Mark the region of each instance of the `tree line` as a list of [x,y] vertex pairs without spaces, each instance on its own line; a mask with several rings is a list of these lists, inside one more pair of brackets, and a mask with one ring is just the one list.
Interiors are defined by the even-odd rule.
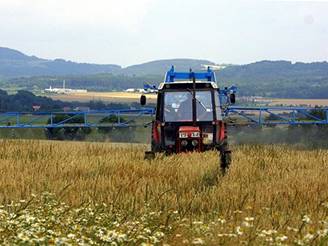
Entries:
[[41,96],[37,96],[32,93],[28,91],[22,90],[18,91],[16,94],[10,95],[5,90],[0,90],[0,112],[16,111],[17,112],[29,112],[33,111],[33,106],[40,106],[40,111],[63,111],[63,107],[68,107],[73,109],[77,107],[87,107],[91,110],[121,109],[129,107],[136,107],[140,105],[136,102],[131,104],[117,103],[105,103],[101,101],[77,102],[66,102],[58,100],[54,100],[48,97]]

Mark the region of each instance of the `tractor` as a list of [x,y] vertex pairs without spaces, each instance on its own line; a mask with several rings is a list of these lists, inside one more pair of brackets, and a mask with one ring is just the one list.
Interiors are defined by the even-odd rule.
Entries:
[[[226,88],[220,90],[217,85],[214,72],[209,68],[204,72],[194,72],[191,70],[188,72],[175,72],[173,66],[166,74],[164,83],[161,83],[158,88],[155,118],[151,123],[152,128],[151,135],[151,151],[145,152],[145,159],[151,159],[155,158],[155,153],[164,153],[168,154],[190,152],[194,151],[201,152],[211,150],[217,150],[219,153],[219,159],[220,167],[223,173],[227,170],[231,161],[231,152],[228,145],[226,124],[223,120],[226,106],[235,103],[236,87]],[[146,96],[141,94],[140,103],[142,106],[146,105]]]

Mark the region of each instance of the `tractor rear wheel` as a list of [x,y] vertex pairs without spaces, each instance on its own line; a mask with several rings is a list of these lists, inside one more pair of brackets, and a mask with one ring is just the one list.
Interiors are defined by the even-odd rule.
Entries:
[[151,147],[151,151],[146,151],[145,154],[144,159],[147,160],[153,160],[155,157],[155,153],[160,152],[159,150],[160,148],[157,144],[156,145],[152,139]]
[[146,151],[144,157],[145,160],[151,160],[155,159],[155,152],[151,151]]
[[225,123],[224,139],[222,144],[219,148],[220,156],[219,158],[220,162],[220,167],[222,175],[225,175],[227,171],[230,166],[232,160],[232,156],[231,151],[229,147],[228,141],[227,128]]
[[231,151],[226,150],[224,151],[220,151],[220,166],[221,172],[224,176],[227,171],[231,163]]

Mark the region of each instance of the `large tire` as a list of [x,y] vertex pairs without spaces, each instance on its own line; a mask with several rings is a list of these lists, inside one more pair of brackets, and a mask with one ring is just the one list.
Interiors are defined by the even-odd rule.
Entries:
[[160,147],[156,142],[155,144],[153,133],[154,122],[152,123],[151,138],[151,151],[146,151],[144,157],[145,160],[153,160],[155,157],[155,153],[161,152],[160,151]]
[[161,146],[157,144],[152,140],[151,147],[151,151],[156,153],[161,152]]
[[232,158],[231,157],[231,151],[225,150],[227,151],[220,151],[220,166],[221,172],[224,176],[225,175],[230,166]]
[[221,172],[224,176],[225,175],[230,166],[232,160],[232,156],[230,148],[229,150],[227,131],[226,124],[225,126],[225,137],[222,144],[219,149],[220,155],[219,159],[220,161],[220,166]]
[[151,151],[155,153],[161,152],[161,148],[160,144],[156,143],[154,139],[153,131],[154,123],[152,124],[151,137]]
[[144,157],[145,160],[151,160],[155,159],[155,153],[152,151],[146,151]]

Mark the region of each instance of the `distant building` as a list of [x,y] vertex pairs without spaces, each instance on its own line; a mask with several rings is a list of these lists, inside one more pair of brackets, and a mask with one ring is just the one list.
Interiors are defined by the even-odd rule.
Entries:
[[63,94],[80,93],[87,93],[87,90],[85,89],[74,89],[66,88],[65,83],[65,79],[63,82],[63,87],[61,88],[52,88],[51,86],[47,89],[44,90],[44,92],[48,93]]
[[79,111],[86,112],[90,111],[90,107],[81,106],[79,107],[74,108],[74,111]]
[[132,88],[128,88],[130,89],[126,89],[125,92],[130,92],[131,93],[136,92],[136,89]]

